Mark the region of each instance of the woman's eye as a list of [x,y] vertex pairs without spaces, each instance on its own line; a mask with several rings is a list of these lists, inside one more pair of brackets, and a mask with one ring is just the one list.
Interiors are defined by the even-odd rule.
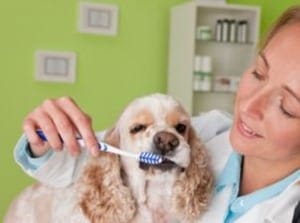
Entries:
[[181,134],[185,133],[186,129],[186,125],[185,125],[181,123],[180,123],[176,125],[175,128],[177,132]]
[[295,118],[295,116],[290,113],[285,109],[284,108],[281,104],[280,107],[280,109],[283,115],[284,115],[289,118]]
[[136,124],[138,125],[134,125],[130,130],[131,135],[132,134],[136,134],[137,133],[145,130],[146,129],[146,125],[140,124]]
[[260,80],[264,80],[265,79],[264,75],[260,74],[262,73],[257,72],[257,70],[253,70],[251,73],[256,79]]

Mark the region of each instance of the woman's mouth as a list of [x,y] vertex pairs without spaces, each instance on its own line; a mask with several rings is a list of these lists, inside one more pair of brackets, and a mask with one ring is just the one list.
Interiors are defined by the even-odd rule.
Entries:
[[249,138],[256,137],[260,137],[262,136],[258,134],[247,125],[241,120],[239,120],[238,124],[238,128],[240,132],[243,136],[245,136]]

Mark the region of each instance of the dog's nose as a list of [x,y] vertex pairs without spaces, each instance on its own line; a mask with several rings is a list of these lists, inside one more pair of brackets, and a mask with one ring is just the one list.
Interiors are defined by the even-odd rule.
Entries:
[[167,154],[169,152],[174,150],[179,144],[179,140],[176,135],[175,135],[172,133],[164,131],[160,131],[155,134],[153,139],[155,147],[156,147],[159,152],[163,155]]

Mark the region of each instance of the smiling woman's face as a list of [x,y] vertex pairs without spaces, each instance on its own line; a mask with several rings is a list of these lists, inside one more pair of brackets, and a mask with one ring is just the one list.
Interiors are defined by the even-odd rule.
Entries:
[[264,49],[260,52],[254,65],[243,74],[237,94],[234,111],[235,113],[234,123],[230,135],[232,145],[237,151],[247,156],[253,156],[260,159],[276,161],[284,161],[293,160],[300,165],[300,22],[284,26],[274,37],[273,37]]

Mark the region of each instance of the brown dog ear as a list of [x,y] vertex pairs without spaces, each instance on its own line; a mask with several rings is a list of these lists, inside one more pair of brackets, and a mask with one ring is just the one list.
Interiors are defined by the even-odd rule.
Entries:
[[116,125],[110,129],[107,130],[104,137],[104,141],[108,144],[118,148],[120,147],[120,135],[119,130],[116,126]]
[[211,170],[209,166],[209,159],[203,144],[197,136],[194,129],[190,127],[189,131],[188,142],[191,148],[190,159],[191,160],[189,165],[176,182],[174,189],[176,195],[174,205],[175,203],[175,209],[181,216],[182,220],[194,221],[204,212],[210,201],[213,184],[213,175]]
[[[129,188],[124,183],[121,175],[122,169],[120,160],[118,156],[114,154],[103,152],[102,151],[98,157],[91,157],[84,169],[77,185],[77,191],[80,199],[79,204],[86,217],[93,223],[103,223],[112,222],[127,223],[132,219],[136,211],[136,204]],[[120,136],[117,128],[113,127],[106,132],[104,139],[105,142],[118,148],[120,144]]]

